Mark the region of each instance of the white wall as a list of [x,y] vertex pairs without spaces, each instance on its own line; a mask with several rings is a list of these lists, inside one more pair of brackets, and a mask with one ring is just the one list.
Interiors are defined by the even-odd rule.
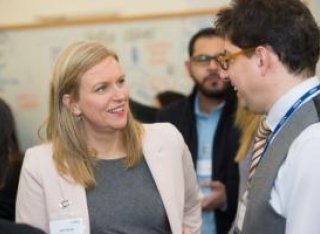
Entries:
[[[0,0],[0,25],[27,23],[35,22],[43,18],[49,18],[66,17],[92,15],[133,15],[159,13],[167,13],[199,9],[220,7],[228,4],[231,0],[66,0],[30,0],[26,1],[16,0]],[[320,0],[304,0],[309,6],[320,25]]]
[[311,10],[313,13],[318,22],[320,22],[320,0],[310,0],[309,3],[309,5],[308,5]]
[[229,3],[229,0],[151,0],[71,0],[30,0],[26,1],[18,0],[0,0],[0,25],[7,24],[28,23],[36,21],[40,18],[51,18],[67,16],[68,17],[73,16],[114,14],[127,15],[133,15],[157,13],[167,13],[198,9],[220,7]]

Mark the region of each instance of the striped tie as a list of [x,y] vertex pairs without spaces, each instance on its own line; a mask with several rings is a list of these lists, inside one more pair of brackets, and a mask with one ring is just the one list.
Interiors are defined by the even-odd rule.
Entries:
[[256,134],[254,140],[253,150],[252,155],[251,164],[249,172],[248,181],[248,185],[250,185],[250,183],[255,172],[258,164],[260,160],[265,147],[267,142],[267,139],[271,131],[267,125],[266,126],[266,121],[265,117],[262,117]]

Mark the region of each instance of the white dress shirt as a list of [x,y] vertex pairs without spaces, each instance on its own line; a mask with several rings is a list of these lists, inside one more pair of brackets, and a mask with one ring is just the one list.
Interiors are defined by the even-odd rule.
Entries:
[[[286,159],[280,168],[276,178],[271,192],[270,203],[274,210],[279,214],[286,218],[286,234],[301,234],[305,233],[312,234],[320,234],[320,141],[320,123],[316,123],[311,125],[301,132],[301,134],[294,140],[289,149],[288,154]],[[278,100],[272,107],[267,116],[267,124],[273,131],[281,119],[295,102],[306,92],[319,84],[319,79],[316,77],[308,79],[292,89]],[[320,92],[316,93],[304,101],[309,100]]]

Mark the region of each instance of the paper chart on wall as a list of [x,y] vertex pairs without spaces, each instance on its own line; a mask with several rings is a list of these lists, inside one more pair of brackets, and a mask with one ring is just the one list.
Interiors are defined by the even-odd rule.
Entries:
[[23,150],[39,142],[37,134],[38,128],[47,115],[48,107],[48,97],[51,68],[54,59],[61,49],[73,41],[86,39],[102,41],[116,51],[124,68],[129,84],[131,97],[145,104],[151,104],[152,100],[156,93],[168,89],[175,90],[188,94],[193,84],[185,71],[184,62],[187,58],[187,47],[190,36],[200,28],[211,26],[212,15],[206,16],[191,16],[178,18],[156,19],[141,21],[111,23],[105,24],[70,26],[46,28],[37,28],[26,30],[16,30],[0,31],[0,95],[9,103],[13,110],[16,118],[19,141]]

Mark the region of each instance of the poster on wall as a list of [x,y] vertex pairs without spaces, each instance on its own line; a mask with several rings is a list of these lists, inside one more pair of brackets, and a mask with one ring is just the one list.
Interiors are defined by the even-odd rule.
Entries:
[[153,19],[138,21],[105,23],[85,25],[78,25],[59,27],[35,28],[27,30],[14,30],[0,31],[0,94],[9,104],[12,108],[16,118],[19,139],[22,150],[39,143],[38,132],[39,127],[46,118],[48,110],[48,101],[50,77],[53,62],[59,52],[69,43],[79,40],[91,40],[100,41],[104,43],[118,54],[129,84],[131,98],[150,106],[156,93],[166,90],[174,90],[185,94],[189,93],[193,84],[191,80],[186,73],[183,62],[187,59],[187,48],[191,35],[200,28],[210,26],[212,21],[212,15],[204,15],[202,16],[194,16],[159,19]]

